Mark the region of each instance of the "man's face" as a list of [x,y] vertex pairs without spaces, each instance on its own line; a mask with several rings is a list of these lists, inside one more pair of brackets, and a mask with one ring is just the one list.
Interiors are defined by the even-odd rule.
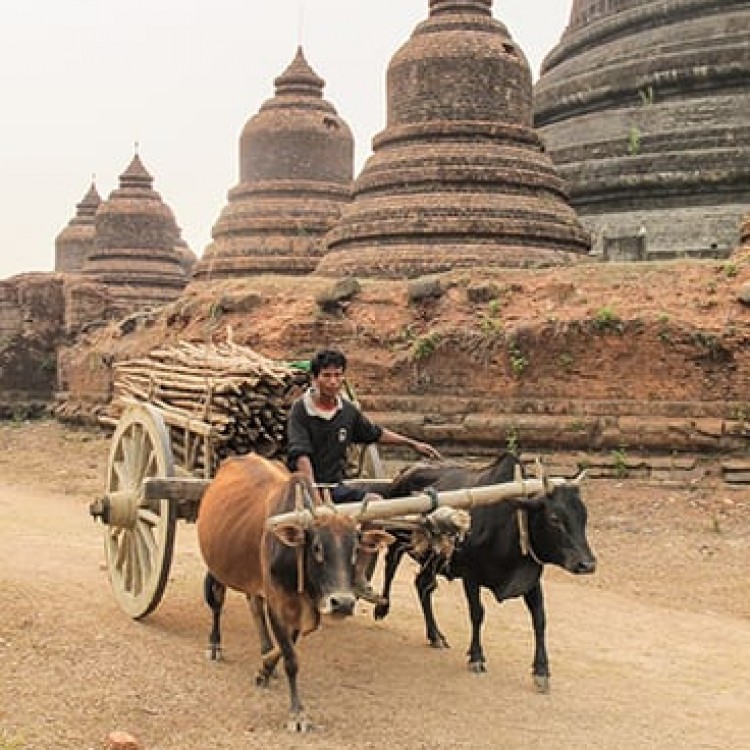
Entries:
[[317,376],[313,378],[313,383],[319,393],[323,398],[330,399],[335,399],[339,392],[342,386],[344,378],[344,371],[341,367],[330,366],[322,369]]

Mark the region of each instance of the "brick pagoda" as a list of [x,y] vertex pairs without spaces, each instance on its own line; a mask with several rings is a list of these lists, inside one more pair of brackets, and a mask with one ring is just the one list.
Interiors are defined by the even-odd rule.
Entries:
[[745,0],[574,0],[568,26],[557,46],[547,55],[535,93],[535,121],[562,176],[568,181],[573,204],[594,236],[595,251],[616,260],[694,256],[723,257],[738,245],[740,223],[750,204],[750,3]]
[[322,237],[339,217],[342,206],[350,200],[353,175],[354,142],[350,128],[338,115],[333,105],[323,98],[324,82],[309,66],[299,47],[292,63],[275,81],[275,93],[246,124],[240,137],[240,182],[228,192],[228,202],[212,230],[213,241],[206,249],[195,270],[196,279],[239,277],[265,273],[306,274],[315,268],[322,253]]
[[136,153],[127,170],[119,177],[119,185],[97,209],[94,220],[95,226],[94,246],[83,267],[83,272],[107,286],[119,310],[124,313],[166,303],[178,297],[187,280],[178,248],[180,234],[173,213],[153,188],[153,179]]
[[503,24],[492,17],[492,0],[429,0],[429,15],[390,61],[387,74],[387,121],[385,129],[373,139],[373,153],[354,185],[354,201],[327,237],[327,253],[317,272],[326,275],[354,274],[387,277],[408,277],[460,267],[546,265],[568,262],[588,252],[588,238],[568,202],[565,188],[532,125],[532,85],[529,64]]
[[101,198],[93,182],[81,202],[76,205],[76,214],[67,225],[57,236],[55,240],[55,263],[54,270],[58,272],[76,273],[81,271],[86,259],[93,247],[95,230],[94,221],[95,213],[101,202]]

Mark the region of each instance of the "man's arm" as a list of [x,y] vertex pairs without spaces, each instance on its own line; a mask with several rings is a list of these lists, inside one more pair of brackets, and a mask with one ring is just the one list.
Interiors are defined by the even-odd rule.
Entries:
[[313,448],[305,417],[304,408],[301,399],[294,403],[288,415],[287,428],[287,450],[289,458],[289,466],[290,470],[301,472],[315,484],[314,471],[310,457],[312,454]]
[[313,467],[310,459],[308,455],[298,455],[296,462],[296,470],[309,478],[313,484],[316,482]]
[[400,445],[404,445],[408,446],[418,453],[432,459],[441,460],[442,458],[441,454],[432,446],[429,443],[418,441],[386,428],[382,428],[382,434],[377,442],[387,444]]

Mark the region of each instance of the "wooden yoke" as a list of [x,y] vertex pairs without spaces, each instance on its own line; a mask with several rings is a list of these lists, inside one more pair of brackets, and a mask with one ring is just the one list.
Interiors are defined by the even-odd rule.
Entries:
[[[522,499],[537,496],[546,492],[552,487],[566,483],[566,479],[556,478],[529,478],[501,484],[441,492],[423,492],[406,497],[374,500],[367,502],[344,503],[333,507],[325,506],[315,508],[315,514],[338,513],[354,517],[359,521],[383,520],[415,514],[426,514],[445,506],[462,509],[491,504],[507,500]],[[302,516],[309,513],[312,522],[312,514],[306,510],[301,512],[293,512],[269,517],[266,522],[266,527],[270,529],[280,524],[291,522],[305,522]]]

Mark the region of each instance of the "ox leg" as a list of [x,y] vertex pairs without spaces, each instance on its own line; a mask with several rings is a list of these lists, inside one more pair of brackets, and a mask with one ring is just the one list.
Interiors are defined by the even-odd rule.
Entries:
[[385,556],[383,586],[381,596],[384,601],[378,604],[374,607],[373,615],[376,620],[384,619],[388,615],[390,606],[390,596],[392,584],[397,570],[402,558],[406,551],[406,547],[401,544],[401,539],[397,539],[388,549]]
[[531,616],[535,646],[532,674],[535,686],[539,693],[548,693],[550,688],[549,680],[550,676],[546,643],[546,616],[541,582],[539,582],[524,595],[524,600]]
[[486,672],[486,662],[481,643],[481,630],[484,618],[484,608],[481,602],[480,585],[474,581],[463,578],[463,586],[468,605],[472,630],[471,644],[468,653],[468,668],[475,673],[481,673]]
[[212,613],[212,627],[209,637],[209,642],[207,650],[207,657],[213,661],[218,661],[222,658],[221,635],[221,616],[226,594],[226,586],[219,581],[209,572],[207,572],[204,581],[204,598]]
[[438,627],[432,605],[432,596],[437,586],[437,576],[434,565],[430,560],[421,567],[415,579],[415,583],[424,617],[426,632],[426,636],[430,646],[434,648],[449,648],[449,643]]
[[280,649],[288,682],[290,699],[290,719],[286,727],[291,731],[303,733],[313,729],[313,725],[305,715],[299,695],[297,684],[297,678],[299,666],[295,648],[295,643],[298,633],[290,634],[286,627],[278,619],[273,611],[268,609],[268,618],[276,640]]
[[260,640],[261,665],[256,676],[256,686],[267,687],[270,679],[273,675],[277,664],[281,656],[281,651],[272,641],[267,622],[265,602],[262,596],[255,595],[247,597],[250,613]]

